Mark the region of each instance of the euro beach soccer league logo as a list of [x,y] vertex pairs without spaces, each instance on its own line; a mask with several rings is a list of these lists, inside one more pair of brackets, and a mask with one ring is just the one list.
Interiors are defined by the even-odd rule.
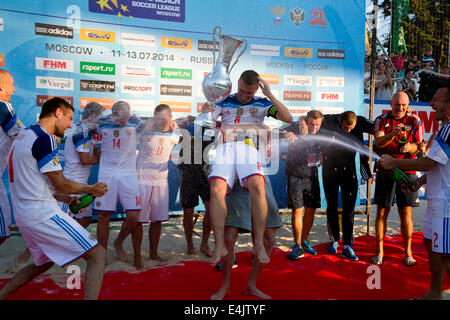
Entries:
[[290,18],[292,22],[293,20],[294,25],[298,27],[304,21],[305,17],[305,11],[301,8],[295,7],[297,8],[292,8],[289,12]]

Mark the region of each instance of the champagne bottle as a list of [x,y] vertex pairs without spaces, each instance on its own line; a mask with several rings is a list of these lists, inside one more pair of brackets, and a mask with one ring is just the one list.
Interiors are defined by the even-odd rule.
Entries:
[[412,190],[414,186],[414,184],[412,180],[401,170],[397,168],[393,168],[391,169],[392,173],[392,178],[400,185],[401,189],[408,190]]
[[426,155],[426,142],[424,138],[420,144],[420,149],[418,153],[417,154],[417,158],[424,158]]
[[402,133],[400,135],[398,143],[398,150],[400,153],[401,148],[407,143],[407,129],[403,127],[402,129]]
[[69,207],[72,213],[76,214],[82,209],[86,207],[92,203],[96,197],[94,195],[90,194],[84,194],[79,198],[80,202],[78,205],[70,205]]

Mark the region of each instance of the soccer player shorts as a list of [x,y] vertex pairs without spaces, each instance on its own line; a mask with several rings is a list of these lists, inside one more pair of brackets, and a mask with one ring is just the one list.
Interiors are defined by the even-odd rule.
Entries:
[[140,181],[139,185],[141,196],[141,204],[142,210],[140,211],[139,222],[146,223],[150,221],[154,222],[159,221],[167,221],[169,218],[168,210],[169,212],[169,189],[167,180],[154,184],[152,184],[149,182],[144,183]]
[[117,201],[120,201],[124,211],[135,211],[141,210],[140,199],[140,194],[137,175],[133,176],[125,176],[103,177],[98,177],[98,182],[103,182],[107,183],[108,192],[103,197],[99,197],[94,200],[94,209],[100,211],[107,211],[114,212],[116,211]]
[[10,233],[9,226],[11,222],[11,209],[5,188],[2,181],[0,181],[0,238],[5,238],[10,236]]
[[252,176],[257,175],[264,177],[262,165],[258,151],[255,147],[248,144],[243,141],[239,141],[235,142],[230,142],[218,145],[215,158],[212,164],[212,169],[208,180],[215,178],[221,179],[227,182],[229,191],[233,188],[236,178],[239,177],[241,186],[245,189],[247,189],[246,180]]
[[81,257],[97,246],[99,244],[93,235],[92,235],[72,218],[66,214],[60,211],[50,218],[39,224],[28,226],[19,226],[20,231],[31,253],[35,265],[39,266],[52,261],[62,267],[67,265]]

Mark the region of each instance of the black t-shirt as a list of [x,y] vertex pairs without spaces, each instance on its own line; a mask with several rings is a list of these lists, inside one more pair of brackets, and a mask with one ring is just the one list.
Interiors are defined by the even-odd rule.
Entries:
[[[348,133],[343,130],[339,122],[339,114],[333,114],[331,115],[325,115],[320,129],[318,133],[319,134],[332,138],[333,136],[337,139],[349,145],[353,145],[356,147],[362,147],[364,142],[363,133],[373,133],[373,122],[372,122],[361,116],[357,116],[357,123],[354,129],[353,129]],[[350,168],[355,166],[355,157],[356,151],[347,148],[337,143],[330,142],[328,143],[324,142],[321,146],[323,153],[323,170],[331,170],[340,169],[344,167]]]
[[289,144],[286,162],[285,173],[288,175],[293,175],[302,178],[309,178],[318,175],[317,166],[308,166],[309,158],[313,157],[317,158],[320,152],[320,144],[313,140],[312,135],[300,135],[298,128],[298,122],[295,122],[282,129],[294,133],[297,137],[297,139]]
[[[189,147],[190,157],[189,162],[185,163],[186,162],[181,162],[178,164],[178,168],[182,168],[188,166],[193,166],[191,165],[203,167],[206,163],[204,159],[204,153],[205,149],[211,142],[207,141],[203,141],[202,139],[194,137],[190,135],[183,135],[180,140],[181,149],[179,155],[181,160],[183,160],[183,154],[187,151],[183,150],[187,147]],[[184,139],[190,139],[189,143],[184,143]],[[202,155],[195,156],[195,154],[201,152]],[[200,161],[200,157],[201,156],[201,164]]]

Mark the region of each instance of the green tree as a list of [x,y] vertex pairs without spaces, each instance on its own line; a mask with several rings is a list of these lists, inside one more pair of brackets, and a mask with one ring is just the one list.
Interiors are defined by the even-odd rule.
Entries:
[[[409,13],[402,24],[404,31],[404,35],[409,57],[417,56],[420,61],[427,49],[432,49],[435,60],[437,65],[442,67],[448,65],[449,32],[450,28],[449,16],[450,12],[450,5],[449,0],[440,0],[436,1],[430,0],[409,0]],[[391,2],[396,0],[382,0],[379,6],[383,16],[390,19],[392,4]],[[390,43],[385,41],[384,45],[388,48]]]

